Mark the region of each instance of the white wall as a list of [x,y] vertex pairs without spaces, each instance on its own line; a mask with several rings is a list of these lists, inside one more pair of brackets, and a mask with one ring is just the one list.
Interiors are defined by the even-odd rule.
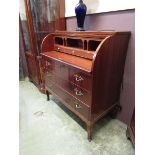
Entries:
[[26,20],[25,7],[25,5],[24,0],[19,0],[19,9],[21,20]]
[[[135,8],[135,0],[84,0],[82,1],[86,4],[87,8],[87,14],[91,14],[96,13],[105,12],[121,10],[131,9]],[[65,9],[66,7],[65,17],[75,16],[75,7],[77,3],[78,5],[79,0],[65,0]]]

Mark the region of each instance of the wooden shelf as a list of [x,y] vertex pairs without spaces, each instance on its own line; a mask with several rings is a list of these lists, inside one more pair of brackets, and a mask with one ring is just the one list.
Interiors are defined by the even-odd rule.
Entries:
[[52,51],[48,52],[42,53],[42,56],[45,56],[51,59],[55,59],[53,60],[64,62],[66,64],[68,64],[72,66],[83,70],[90,73],[92,68],[92,60],[90,60],[83,58],[72,55],[71,55],[64,53],[55,51]]

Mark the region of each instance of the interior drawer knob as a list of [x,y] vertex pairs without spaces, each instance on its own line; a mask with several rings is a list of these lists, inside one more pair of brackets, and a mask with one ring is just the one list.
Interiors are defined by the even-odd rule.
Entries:
[[57,51],[60,52],[60,48],[58,46]]

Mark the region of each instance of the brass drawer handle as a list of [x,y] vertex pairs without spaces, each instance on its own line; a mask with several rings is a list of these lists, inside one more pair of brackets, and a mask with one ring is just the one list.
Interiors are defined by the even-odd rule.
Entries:
[[84,80],[81,76],[75,75],[73,76],[75,76],[75,80],[78,81],[83,81]]
[[83,94],[81,91],[76,88],[74,90],[76,95],[78,96],[82,96]]
[[77,102],[75,106],[76,108],[77,109],[81,109],[82,108]]

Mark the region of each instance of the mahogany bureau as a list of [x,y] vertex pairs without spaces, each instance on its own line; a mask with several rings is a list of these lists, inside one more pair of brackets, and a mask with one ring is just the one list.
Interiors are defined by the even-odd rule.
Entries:
[[42,82],[45,87],[48,101],[49,99],[49,93],[55,96],[69,109],[85,122],[87,127],[88,136],[89,142],[92,138],[92,127],[95,122],[115,108],[118,104],[121,84],[123,76],[124,67],[128,44],[130,36],[130,32],[117,32],[113,31],[91,32],[75,32],[59,31],[54,33],[47,35],[44,39],[41,46],[42,50],[41,56],[42,62],[41,66],[42,74]]

